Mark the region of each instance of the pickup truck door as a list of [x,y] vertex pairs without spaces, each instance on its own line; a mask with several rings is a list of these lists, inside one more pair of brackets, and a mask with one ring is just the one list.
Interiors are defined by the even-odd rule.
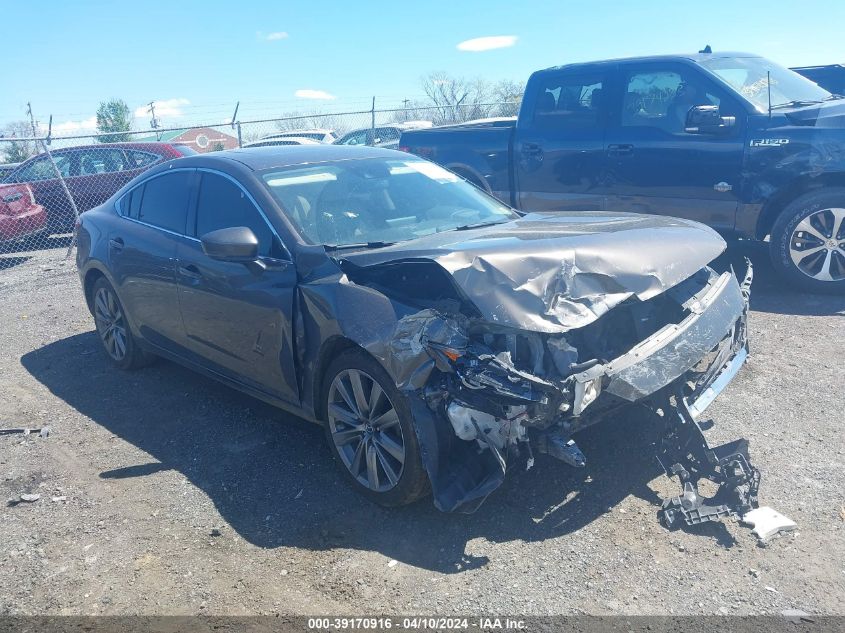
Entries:
[[[683,217],[699,221],[718,229],[729,230],[734,228],[740,187],[744,146],[744,110],[728,92],[693,67],[678,63],[660,63],[655,62],[619,66],[619,88],[614,91],[613,113],[607,131],[607,147],[608,209]],[[684,131],[687,112],[693,105],[719,105],[722,116],[736,116],[736,126],[723,134],[692,134]]]
[[606,111],[604,101],[608,72],[567,72],[542,74],[524,97],[530,100],[520,115],[514,138],[513,165],[517,191],[515,203],[523,211],[579,210],[600,210],[604,208],[605,190],[602,183],[605,158]]

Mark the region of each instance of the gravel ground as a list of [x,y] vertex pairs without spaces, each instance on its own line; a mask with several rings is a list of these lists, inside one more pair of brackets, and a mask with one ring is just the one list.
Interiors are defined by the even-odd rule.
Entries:
[[[650,449],[656,422],[638,411],[584,431],[578,439],[589,465],[581,471],[542,457],[530,472],[515,472],[474,516],[441,515],[427,499],[407,508],[385,510],[362,499],[349,488],[331,460],[320,429],[165,361],[133,374],[110,370],[99,347],[72,263],[62,264],[63,250],[0,255],[0,427],[51,425],[51,437],[0,436],[0,497],[11,500],[3,510],[3,538],[0,542],[0,614],[335,614],[411,613],[432,614],[778,614],[792,608],[815,614],[842,614],[845,594],[845,460],[843,449],[845,298],[805,295],[779,289],[760,250],[733,248],[732,260],[749,251],[757,266],[750,327],[754,357],[711,408],[714,441],[748,436],[754,461],[764,473],[760,500],[794,519],[800,528],[761,547],[748,529],[733,522],[705,525],[691,532],[666,532],[655,519],[660,496],[674,494],[676,485],[663,477]],[[23,492],[41,495],[34,503],[14,503]]]

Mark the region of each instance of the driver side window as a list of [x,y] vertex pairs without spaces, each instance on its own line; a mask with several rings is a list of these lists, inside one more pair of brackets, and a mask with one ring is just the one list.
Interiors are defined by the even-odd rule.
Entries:
[[194,235],[199,238],[212,231],[224,228],[243,226],[250,228],[259,240],[259,256],[280,257],[280,249],[273,232],[267,222],[243,190],[227,178],[215,173],[203,172],[201,175]]
[[701,105],[720,105],[720,98],[701,81],[699,77],[679,70],[654,68],[648,70],[628,72],[625,78],[621,118],[622,127],[652,127],[671,133],[684,133],[687,114],[691,107]]

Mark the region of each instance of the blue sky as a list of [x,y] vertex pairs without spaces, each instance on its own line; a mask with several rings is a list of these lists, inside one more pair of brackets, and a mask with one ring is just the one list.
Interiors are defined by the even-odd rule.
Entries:
[[[338,111],[367,108],[374,94],[380,107],[395,107],[421,95],[420,76],[442,69],[456,76],[525,79],[534,69],[571,62],[622,56],[695,51],[709,43],[717,50],[742,50],[761,54],[787,66],[845,62],[845,2],[829,0],[786,4],[783,0],[702,3],[656,0],[634,2],[496,1],[465,0],[409,2],[319,0],[260,2],[147,0],[143,3],[95,0],[72,2],[47,1],[37,7],[22,0],[3,0],[0,11],[4,27],[3,89],[0,93],[0,125],[24,118],[26,101],[31,101],[37,117],[44,122],[51,113],[58,133],[85,132],[100,101],[119,96],[135,109],[154,99],[164,125],[223,120],[230,117],[236,101],[241,101],[240,119],[267,118],[292,110]],[[482,51],[460,50],[457,45],[472,38],[503,36],[492,43],[505,46]],[[146,117],[139,117],[135,127],[147,127]]]

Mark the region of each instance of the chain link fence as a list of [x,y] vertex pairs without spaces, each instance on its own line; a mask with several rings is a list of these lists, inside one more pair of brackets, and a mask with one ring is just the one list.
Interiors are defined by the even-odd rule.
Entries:
[[336,143],[398,148],[402,130],[451,124],[486,118],[516,116],[518,103],[482,103],[456,106],[439,106],[318,114],[251,121],[234,121],[228,124],[200,124],[150,131],[132,131],[95,135],[0,138],[0,156],[20,160],[16,163],[0,163],[0,272],[37,253],[40,259],[66,258],[72,251],[74,223],[79,214],[103,203],[133,178],[161,162],[192,154],[255,146]]

